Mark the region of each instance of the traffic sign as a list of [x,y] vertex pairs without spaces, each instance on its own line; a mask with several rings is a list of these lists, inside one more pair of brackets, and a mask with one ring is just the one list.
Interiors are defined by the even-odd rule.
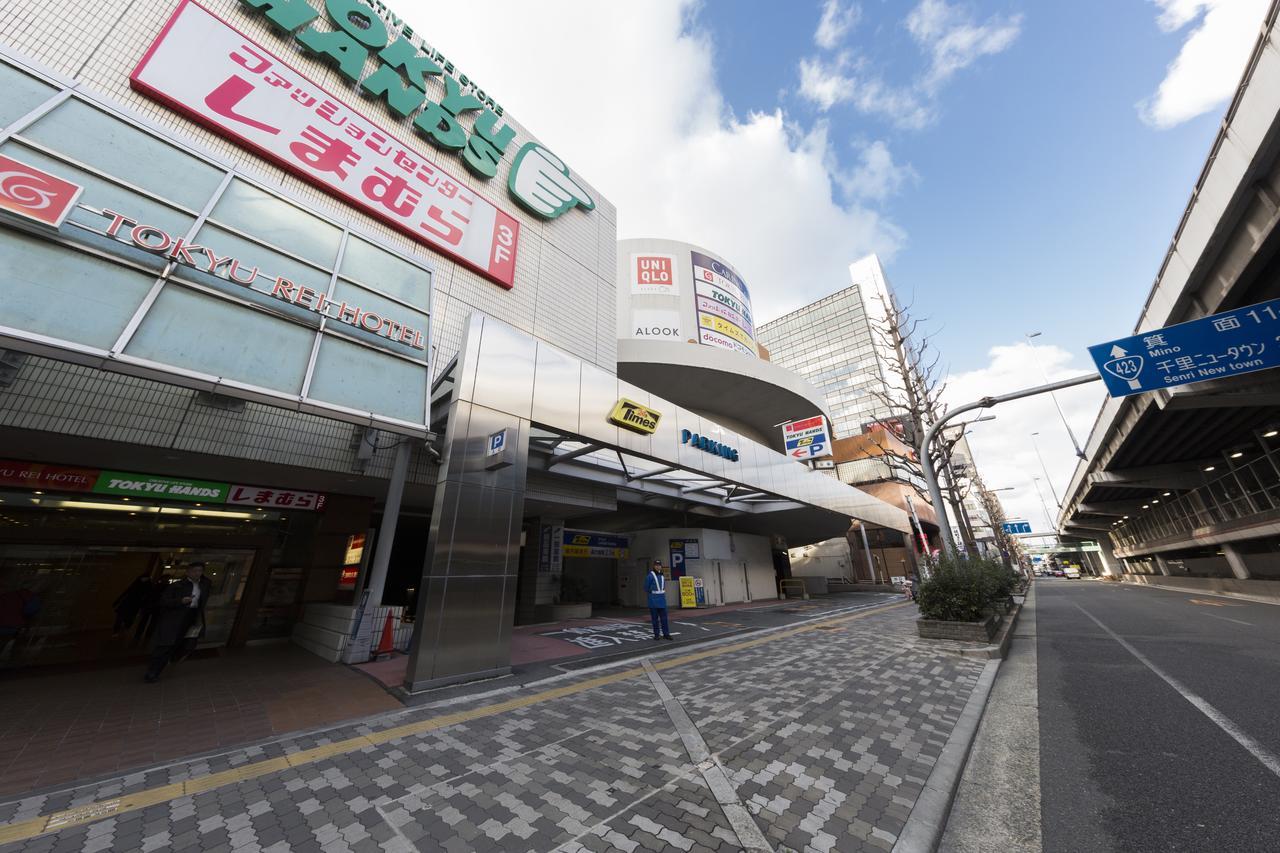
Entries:
[[831,435],[825,417],[819,415],[808,418],[783,424],[784,444],[786,453],[798,460],[808,460],[818,457],[831,456],[833,452]]
[[1280,298],[1089,347],[1090,354],[1097,365],[1110,395],[1118,397],[1243,374],[1280,366]]
[[1003,532],[1010,535],[1017,534],[1028,534],[1032,532],[1031,524],[1028,521],[1016,520],[1002,523]]

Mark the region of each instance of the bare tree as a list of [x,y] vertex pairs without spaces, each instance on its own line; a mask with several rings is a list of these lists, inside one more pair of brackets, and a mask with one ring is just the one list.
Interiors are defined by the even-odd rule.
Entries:
[[[879,349],[890,355],[880,375],[881,382],[865,389],[875,401],[883,421],[900,423],[906,450],[889,441],[875,442],[892,477],[914,484],[922,478],[922,465],[915,448],[928,427],[946,413],[946,405],[942,399],[946,389],[945,372],[940,365],[941,357],[932,342],[934,334],[923,327],[925,320],[911,316],[910,306],[900,306],[895,299],[878,296],[883,316],[871,319],[870,326]],[[953,460],[955,447],[963,438],[964,428],[940,432],[929,450],[934,470],[943,473],[941,489],[945,500],[950,504],[966,548],[971,551],[977,546],[961,504],[971,488],[970,465],[957,466]]]

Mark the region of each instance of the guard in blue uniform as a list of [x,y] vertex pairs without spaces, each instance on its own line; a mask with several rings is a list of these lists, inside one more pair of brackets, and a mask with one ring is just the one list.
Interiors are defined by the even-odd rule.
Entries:
[[667,609],[666,586],[666,580],[659,560],[655,560],[652,568],[646,577],[645,586],[655,641],[661,639],[672,640],[669,630]]

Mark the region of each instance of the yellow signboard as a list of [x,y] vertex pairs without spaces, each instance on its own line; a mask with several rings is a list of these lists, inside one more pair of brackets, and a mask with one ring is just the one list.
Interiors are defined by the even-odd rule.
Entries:
[[755,348],[755,342],[747,333],[736,325],[715,315],[700,314],[698,318],[701,326],[712,330],[718,333],[729,337],[750,348]]
[[635,432],[648,435],[653,434],[656,430],[661,417],[661,413],[626,398],[620,398],[607,419],[612,423]]
[[696,608],[697,606],[695,579],[689,576],[682,576],[679,580],[680,604],[681,608]]

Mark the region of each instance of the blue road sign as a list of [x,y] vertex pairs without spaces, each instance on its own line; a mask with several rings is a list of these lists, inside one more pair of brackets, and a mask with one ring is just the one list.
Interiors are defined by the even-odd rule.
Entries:
[[1090,354],[1097,365],[1111,397],[1119,397],[1252,372],[1280,366],[1280,298],[1089,347]]
[[1028,534],[1032,532],[1031,526],[1028,521],[1014,521],[1012,522],[1006,522],[1002,523],[1002,528],[1005,534]]

